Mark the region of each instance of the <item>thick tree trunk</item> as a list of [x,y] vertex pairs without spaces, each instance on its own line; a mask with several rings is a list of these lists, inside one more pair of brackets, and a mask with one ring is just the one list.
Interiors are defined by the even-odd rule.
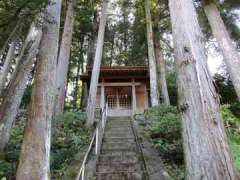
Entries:
[[150,88],[151,102],[152,106],[160,105],[159,104],[159,96],[157,78],[157,72],[155,54],[154,49],[153,36],[152,23],[150,9],[150,4],[149,0],[145,0],[146,21],[147,27],[147,32],[148,50],[149,65],[150,81]]
[[36,27],[33,23],[26,39],[20,55],[18,58],[19,58],[19,65],[14,73],[14,74],[7,88],[6,93],[4,93],[4,97],[3,102],[0,107],[0,152],[3,152],[5,146],[9,139],[9,136],[10,130],[13,124],[17,114],[25,90],[28,82],[31,76],[31,72],[33,68],[33,66],[34,60],[38,51],[38,49],[42,35],[42,30],[40,27]]
[[17,44],[15,40],[12,40],[12,41],[9,48],[6,58],[4,62],[4,64],[1,70],[0,71],[0,94],[1,96],[4,90],[7,79],[7,77],[9,70],[11,66],[11,63],[15,55],[16,44]]
[[78,61],[77,72],[75,79],[75,83],[74,96],[74,100],[72,101],[74,101],[73,105],[74,109],[78,109],[77,105],[78,107],[77,99],[78,101],[79,86],[79,77],[80,75],[81,63],[79,62]]
[[204,5],[204,9],[210,25],[214,36],[217,40],[219,44],[219,46],[223,54],[225,62],[235,89],[239,100],[240,100],[240,69],[239,71],[240,63],[240,57],[236,49],[235,48],[222,19],[216,5],[215,4],[212,0],[205,0]]
[[88,98],[87,113],[87,124],[86,122],[87,127],[89,127],[93,125],[94,121],[95,110],[96,102],[97,87],[98,85],[100,70],[101,63],[103,50],[104,38],[106,24],[107,18],[107,10],[108,0],[103,0],[102,10],[102,14],[100,20],[100,24],[98,33],[98,37],[96,51],[95,55],[94,62],[91,79],[90,89]]
[[85,110],[86,106],[87,107],[88,93],[88,87],[87,82],[84,82],[82,86],[83,86],[82,89],[81,105],[81,109],[84,110]]
[[51,17],[51,21],[47,20],[46,21],[43,26],[43,34],[42,38],[39,52],[37,57],[37,61],[36,72],[34,78],[34,82],[30,106],[29,111],[28,123],[25,130],[17,173],[17,180],[46,180],[50,179],[50,169],[49,165],[50,161],[50,148],[51,126],[51,121],[53,113],[56,88],[56,79],[55,75],[56,70],[58,49],[59,33],[60,20],[61,10],[61,0],[50,0],[47,9],[46,15],[45,19]]
[[1,48],[0,53],[0,58],[4,57],[3,56],[3,54],[5,50],[8,45],[8,44],[13,38],[15,34],[18,29],[20,24],[20,20],[18,20],[15,27],[14,28],[10,34],[8,38],[5,42]]
[[197,15],[192,0],[170,0],[169,3],[172,25],[173,32],[176,62],[179,103],[179,108],[181,112],[182,124],[183,145],[185,154],[186,176],[186,180],[215,179],[233,180],[237,179],[234,169],[229,147],[219,108],[219,98],[214,88],[211,76],[207,67],[207,59],[204,48],[204,39],[198,23]]
[[160,86],[161,92],[161,96],[162,94],[164,104],[169,105],[170,105],[170,101],[167,87],[166,76],[165,62],[164,59],[161,49],[160,41],[155,34],[154,38],[155,50],[156,57],[156,61],[158,70],[158,78]]
[[92,30],[91,34],[89,38],[88,51],[87,66],[91,66],[93,65],[94,57],[95,50],[96,50],[95,46],[97,39],[96,37],[98,25],[98,20],[97,20],[98,18],[97,13],[94,13],[93,18]]
[[60,51],[58,59],[57,72],[57,91],[55,109],[55,115],[59,115],[63,113],[66,93],[66,87],[69,62],[71,46],[72,41],[73,27],[74,22],[73,9],[73,0],[68,0],[67,3],[67,11],[62,39]]

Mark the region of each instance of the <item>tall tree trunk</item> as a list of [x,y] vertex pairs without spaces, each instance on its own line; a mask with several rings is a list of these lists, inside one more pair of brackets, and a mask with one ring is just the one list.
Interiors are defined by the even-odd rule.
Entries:
[[0,107],[0,128],[1,126],[0,133],[0,152],[3,152],[5,146],[9,139],[9,136],[10,130],[13,124],[17,114],[25,90],[28,82],[31,76],[31,72],[33,68],[33,66],[34,60],[38,51],[38,49],[42,35],[42,31],[41,27],[37,27],[33,24],[32,24],[19,57],[19,65],[14,73],[14,74],[7,88],[6,93],[4,93],[4,97],[3,102]]
[[88,99],[87,112],[87,124],[86,122],[87,127],[89,127],[93,125],[94,121],[95,110],[96,102],[97,87],[98,85],[100,70],[101,63],[103,50],[104,38],[106,24],[107,18],[107,10],[108,0],[103,0],[102,10],[102,14],[100,20],[100,24],[98,33],[98,37],[96,50],[92,72],[90,88]]
[[88,87],[87,82],[84,82],[82,86],[83,86],[82,89],[81,105],[81,109],[83,110],[87,107],[88,93]]
[[72,39],[73,29],[74,20],[73,11],[73,0],[68,0],[67,3],[67,11],[62,39],[60,51],[58,59],[57,72],[57,91],[55,109],[55,115],[59,115],[63,113],[66,93],[66,87],[69,62]]
[[20,20],[18,20],[15,27],[14,28],[10,34],[8,38],[5,42],[1,48],[0,53],[0,57],[1,59],[5,50],[8,45],[8,44],[13,38],[15,34],[18,29],[20,24]]
[[168,92],[166,78],[166,74],[165,63],[161,48],[160,41],[157,35],[156,34],[158,33],[155,33],[154,40],[155,48],[156,60],[158,71],[158,78],[160,86],[161,92],[162,97],[163,95],[163,100],[164,104],[169,105],[170,105],[170,101]]
[[94,57],[95,50],[95,46],[97,39],[96,37],[98,25],[98,19],[97,21],[98,17],[96,11],[93,16],[93,19],[92,30],[91,34],[89,38],[88,51],[87,66],[91,66],[93,65]]
[[75,79],[75,84],[74,97],[74,101],[73,105],[74,109],[78,109],[77,104],[78,97],[79,87],[79,78],[81,66],[81,63],[79,62],[78,61],[77,72]]
[[55,80],[57,61],[58,48],[59,34],[60,20],[61,10],[61,0],[49,0],[48,7],[47,5],[46,19],[51,17],[51,22],[50,20],[46,20],[43,26],[43,34],[38,55],[37,60],[36,72],[34,78],[34,82],[30,106],[29,110],[28,123],[25,129],[23,141],[20,155],[20,159],[17,172],[17,180],[30,180],[34,179],[37,180],[46,180],[50,179],[50,153],[51,121],[53,115],[56,86]]
[[147,32],[148,50],[149,65],[150,81],[150,88],[151,102],[152,106],[160,105],[159,104],[159,95],[157,79],[157,72],[155,55],[154,50],[153,36],[152,23],[150,9],[150,4],[149,0],[145,0],[146,21],[147,27]]
[[219,107],[219,98],[215,90],[207,65],[207,59],[204,48],[204,39],[198,23],[197,15],[192,0],[170,0],[169,3],[171,18],[174,41],[174,48],[176,60],[178,90],[179,102],[179,108],[181,112],[182,126],[183,144],[185,156],[186,174],[186,180],[213,179],[233,180],[237,179],[234,169],[229,147]]
[[211,0],[205,0],[204,3],[204,9],[210,25],[214,36],[217,40],[219,44],[219,46],[223,54],[225,62],[235,89],[239,100],[240,100],[240,69],[239,71],[240,63],[240,57],[236,49],[233,44],[232,40],[231,40],[227,30],[222,19],[217,7],[213,1]]
[[12,41],[9,48],[6,58],[4,62],[4,64],[1,70],[0,71],[0,95],[2,95],[3,91],[4,90],[7,79],[7,77],[9,70],[11,66],[11,63],[15,55],[16,44],[17,44],[15,40],[12,40]]

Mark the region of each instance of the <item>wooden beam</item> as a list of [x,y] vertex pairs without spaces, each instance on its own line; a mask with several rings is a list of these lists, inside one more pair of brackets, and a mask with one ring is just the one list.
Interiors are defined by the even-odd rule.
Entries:
[[[104,83],[104,86],[108,86],[109,88],[109,86],[113,87],[124,86],[132,86],[132,82],[128,82],[124,83]],[[137,84],[135,81],[135,86],[141,86],[143,83],[138,82]],[[99,87],[102,86],[102,83],[99,83],[98,85]]]

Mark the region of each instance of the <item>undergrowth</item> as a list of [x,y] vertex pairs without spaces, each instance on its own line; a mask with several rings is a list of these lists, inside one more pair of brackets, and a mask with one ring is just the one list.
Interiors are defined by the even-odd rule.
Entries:
[[[161,105],[149,109],[146,114],[145,114],[149,121],[150,122],[145,128],[149,135],[149,141],[153,143],[155,147],[159,150],[160,155],[163,160],[163,163],[170,176],[175,180],[180,180],[184,179],[184,168],[183,153],[181,133],[181,123],[180,116],[176,107],[170,106]],[[229,143],[236,168],[239,173],[240,171],[240,117],[240,104],[235,104],[231,105],[221,105],[221,111],[228,138]]]
[[[67,112],[63,115],[58,117],[53,120],[52,129],[52,133],[51,158],[51,179],[62,179],[63,175],[71,161],[74,159],[75,154],[82,150],[85,146],[89,144],[90,138],[90,131],[86,129],[84,125],[85,119],[85,114],[81,112]],[[23,135],[24,127],[26,123],[26,119],[27,115],[25,113],[19,115],[15,124],[11,131],[11,137],[6,149],[5,159],[0,161],[0,179],[15,179],[16,172]]]

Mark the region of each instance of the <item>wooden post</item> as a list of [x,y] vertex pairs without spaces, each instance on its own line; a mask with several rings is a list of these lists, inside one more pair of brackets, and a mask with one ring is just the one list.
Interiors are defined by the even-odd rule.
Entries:
[[101,108],[104,109],[105,103],[105,92],[104,79],[102,79],[101,92]]
[[136,93],[135,80],[136,79],[132,78],[132,114],[133,116],[136,112]]
[[118,111],[120,108],[119,96],[118,92],[118,88],[116,88],[116,93],[117,107]]
[[149,106],[148,102],[148,98],[147,85],[145,83],[144,87],[145,101],[145,108],[146,110]]

